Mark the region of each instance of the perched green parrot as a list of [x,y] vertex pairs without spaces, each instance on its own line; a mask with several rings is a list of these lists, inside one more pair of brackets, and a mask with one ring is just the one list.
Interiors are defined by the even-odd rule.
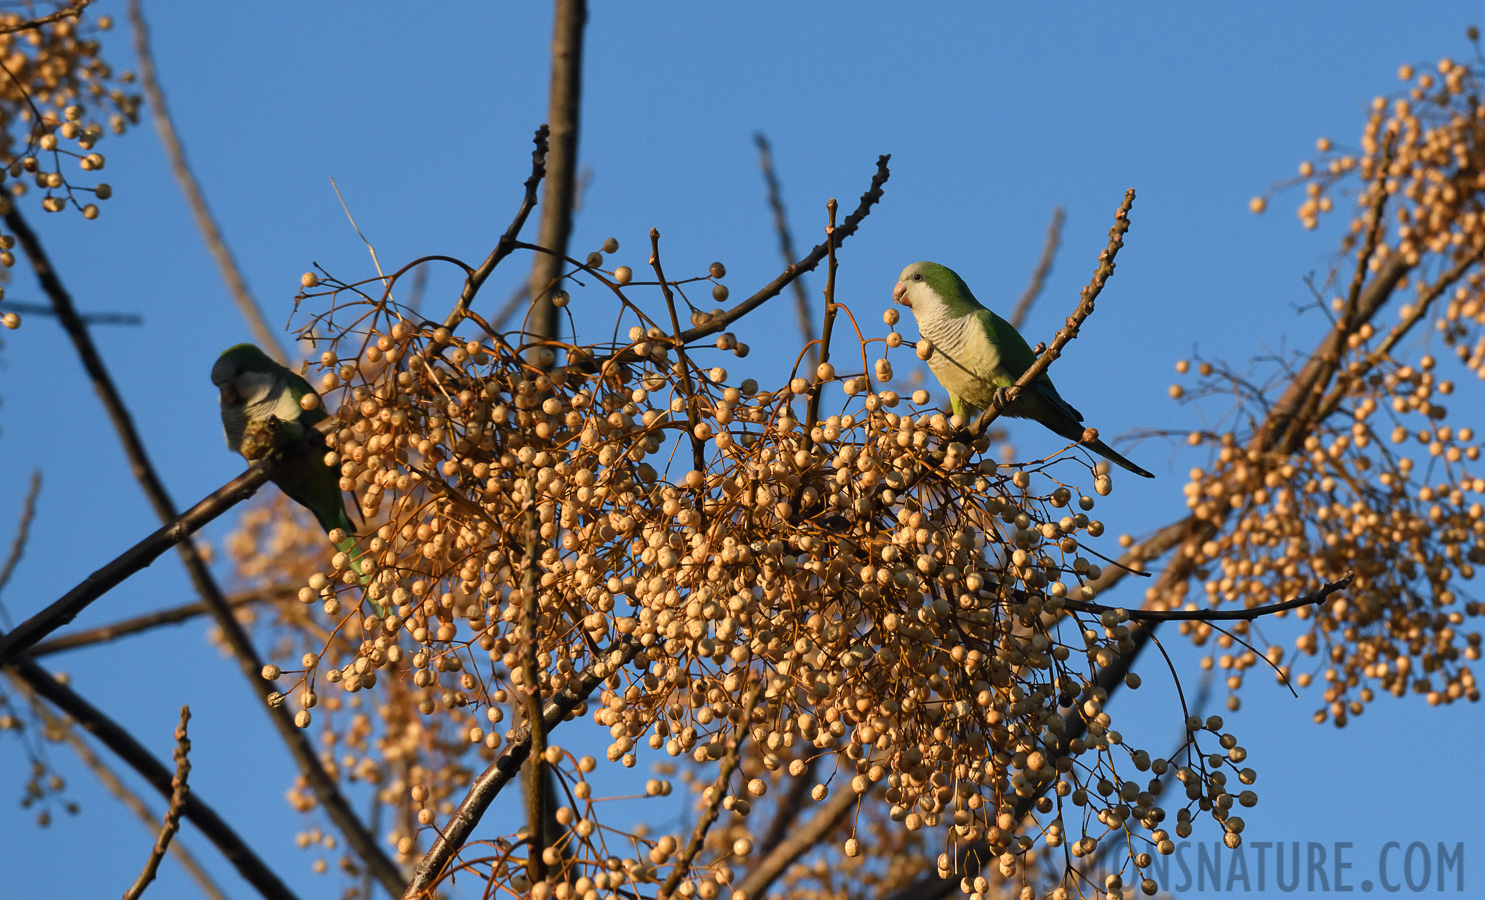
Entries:
[[[911,308],[922,336],[934,345],[928,363],[930,370],[948,392],[953,411],[970,423],[991,403],[998,389],[1010,387],[1036,361],[1032,349],[1012,325],[978,302],[964,281],[953,270],[934,262],[918,262],[904,268],[893,290],[893,300]],[[1045,373],[1030,384],[1004,412],[1008,416],[1031,419],[1068,440],[1081,442],[1084,431],[1083,416],[1062,398]],[[1132,473],[1151,479],[1153,475],[1113,450],[1100,439],[1081,444]]]
[[213,366],[211,377],[220,392],[220,408],[228,447],[253,462],[277,448],[288,454],[272,479],[288,497],[310,511],[327,533],[340,528],[346,536],[334,546],[347,554],[363,585],[369,582],[356,543],[356,530],[348,515],[337,469],[325,463],[322,441],[307,445],[303,440],[305,431],[328,417],[314,390],[303,377],[274,361],[255,345],[244,343],[226,349]]

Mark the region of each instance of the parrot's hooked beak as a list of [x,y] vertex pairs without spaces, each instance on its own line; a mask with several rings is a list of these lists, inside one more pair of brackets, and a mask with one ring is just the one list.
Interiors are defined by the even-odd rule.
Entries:
[[907,291],[907,284],[904,282],[899,282],[895,284],[893,291],[893,301],[911,308],[912,304],[906,297]]

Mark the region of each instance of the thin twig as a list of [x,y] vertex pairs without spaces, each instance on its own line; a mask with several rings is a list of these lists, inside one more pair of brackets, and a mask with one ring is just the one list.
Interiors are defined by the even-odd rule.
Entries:
[[191,767],[189,760],[190,742],[187,733],[187,726],[190,716],[189,706],[182,706],[179,724],[174,734],[177,744],[174,754],[176,773],[172,783],[172,794],[162,827],[144,869],[124,896],[124,900],[136,900],[143,895],[145,889],[156,877],[159,865],[168,849],[179,826],[183,808],[189,792],[188,777]]
[[36,29],[42,26],[56,22],[66,18],[71,18],[79,16],[82,10],[91,4],[92,0],[73,0],[67,6],[52,13],[35,19],[29,20],[13,25],[0,28],[0,35]]
[[544,124],[537,129],[533,141],[535,148],[532,154],[532,171],[525,184],[525,190],[522,202],[514,218],[489,255],[475,271],[467,276],[465,284],[456,305],[444,322],[444,326],[452,329],[460,323],[477,293],[499,263],[514,249],[519,234],[537,201],[537,189],[545,174],[547,161],[549,128]]
[[1054,208],[1041,256],[1026,288],[1007,320],[1016,329],[1020,328],[1033,304],[1042,291],[1047,277],[1051,271],[1061,239],[1061,230],[1065,215],[1064,209],[1059,205]]
[[[12,684],[24,691],[33,699],[33,706],[46,728],[61,737],[98,780],[101,785],[132,813],[153,833],[156,829],[156,817],[137,794],[126,786],[114,771],[105,764],[82,737],[71,721],[53,712],[19,677],[7,672]],[[168,849],[176,861],[196,883],[204,895],[211,900],[227,900],[226,896],[183,842],[174,841]]]
[[[17,525],[15,536],[5,562],[0,568],[0,594],[2,594],[22,556],[29,537],[29,529],[35,514],[36,502],[41,485],[41,470],[33,471]],[[11,620],[3,604],[0,602],[0,615],[7,629],[11,627]]]
[[[471,785],[469,791],[418,866],[402,897],[407,900],[429,897],[453,857],[462,847],[488,807],[520,769],[531,750],[531,732],[525,725],[511,731],[505,749]],[[546,705],[541,719],[548,732],[589,696],[597,686],[628,663],[642,648],[639,642],[626,637],[600,661],[595,661],[572,685],[557,693]]]
[[1277,603],[1242,609],[1222,610],[1167,610],[1127,609],[1067,598],[1061,601],[1066,609],[1096,614],[1108,611],[1118,611],[1130,620],[1155,622],[1168,621],[1251,621],[1261,617],[1296,608],[1321,604],[1333,594],[1349,587],[1354,578],[1354,573],[1348,573],[1336,582],[1328,582],[1315,591],[1297,598]]
[[650,234],[652,253],[649,261],[657,276],[667,307],[672,327],[672,341],[680,367],[681,387],[685,400],[689,434],[693,456],[694,471],[705,473],[707,469],[705,457],[705,441],[696,433],[699,422],[699,414],[689,360],[680,336],[682,332],[671,286],[665,279],[660,257],[659,244],[660,232],[652,227]]
[[[125,729],[31,659],[23,658],[6,667],[8,673],[20,679],[34,692],[50,702],[93,736],[141,776],[165,798],[173,795],[172,773]],[[185,798],[183,813],[223,854],[242,876],[263,896],[272,900],[296,900],[296,896],[196,791]]]
[[548,112],[551,145],[543,194],[537,243],[552,251],[552,255],[538,254],[533,261],[529,282],[529,295],[533,302],[527,329],[536,341],[556,339],[558,331],[558,315],[551,296],[561,285],[562,257],[566,255],[571,232],[577,189],[577,168],[584,33],[587,16],[586,0],[557,0],[554,13]]
[[138,58],[140,83],[152,112],[152,117],[174,175],[189,203],[196,225],[217,265],[234,303],[245,320],[257,343],[280,363],[287,363],[288,357],[274,330],[270,328],[208,206],[203,193],[187,161],[184,149],[173,124],[155,70],[149,42],[149,30],[141,10],[141,0],[129,0],[127,10],[134,36],[134,48]]
[[[50,654],[109,642],[118,638],[141,633],[160,626],[180,623],[210,613],[210,607],[203,602],[195,602],[123,620],[39,642],[27,652],[32,658],[40,658]],[[284,585],[265,589],[240,592],[226,597],[228,605],[233,608],[295,596],[297,588]]]
[[[835,247],[836,217],[838,210],[837,201],[832,197],[827,203],[828,218],[827,235],[827,283],[825,291],[825,314],[818,356],[820,368],[829,362],[830,345],[837,308],[834,301],[837,266]],[[824,386],[816,370],[813,376],[806,406],[805,432],[804,436],[806,449],[813,449],[812,433],[818,418],[819,405]]]
[[[143,318],[140,314],[130,313],[106,312],[105,313],[79,314],[80,320],[89,325],[121,325],[136,326],[143,324]],[[50,306],[9,300],[0,300],[0,310],[47,317],[55,317],[55,312]]]
[[[826,256],[830,245],[828,241],[817,245],[803,258],[787,266],[782,274],[748,298],[718,316],[712,317],[704,324],[686,331],[682,336],[683,341],[688,343],[724,330],[731,324],[778,294],[802,274],[815,268]],[[890,154],[879,156],[876,172],[867,191],[863,194],[857,207],[833,233],[836,249],[856,231],[862,220],[868,216],[872,208],[883,196],[885,184],[890,176],[889,168]]]
[[758,676],[758,680],[750,690],[741,707],[744,713],[736,734],[720,764],[718,774],[710,789],[711,795],[701,817],[693,829],[693,834],[658,893],[657,900],[668,900],[689,873],[695,858],[703,847],[708,833],[719,817],[722,805],[729,792],[731,779],[740,761],[741,751],[749,732],[750,716],[767,681],[766,677]]
[[526,765],[525,799],[527,815],[527,873],[532,885],[544,883],[546,877],[545,847],[546,827],[546,729],[539,674],[541,670],[538,659],[540,651],[539,622],[540,617],[538,556],[541,549],[540,523],[534,506],[525,512],[525,554],[522,578],[523,605],[520,635],[522,650],[523,684],[519,687],[523,697],[529,747]]
[[1128,216],[1136,193],[1132,188],[1127,190],[1124,199],[1116,213],[1114,225],[1110,229],[1108,245],[1100,255],[1099,265],[1088,285],[1083,288],[1078,307],[1047,348],[1011,387],[997,390],[991,403],[980,416],[974,429],[976,435],[984,434],[992,422],[1019,397],[1021,392],[1044,374],[1053,361],[1059,357],[1063,349],[1077,334],[1082,324],[1093,311],[1095,301],[1115,269],[1115,259],[1130,225]]
[[[84,324],[79,321],[74,304],[32,230],[12,204],[3,219],[24,250],[105,407],[123,445],[132,470],[164,526],[153,536],[91,577],[69,596],[20,626],[27,647],[49,631],[53,616],[64,622],[106,590],[174,544],[198,593],[211,608],[212,615],[249,685],[266,701],[273,685],[261,677],[263,662],[244,627],[239,623],[194,543],[187,539],[192,532],[258,489],[268,477],[268,468],[258,464],[182,516],[176,510],[148,456],[129,413]],[[304,732],[294,722],[287,707],[264,703],[264,707],[313,794],[351,847],[387,891],[395,895],[403,883],[402,876],[344,798]],[[8,635],[0,639],[0,661],[12,658],[15,650]],[[319,425],[313,440],[334,427],[336,419],[328,418]]]
[[[792,237],[782,199],[782,191],[773,166],[770,143],[762,132],[756,132],[754,138],[759,150],[761,168],[768,194],[768,202],[774,218],[775,229],[779,239],[781,253],[786,265],[794,263],[795,255]],[[803,343],[808,344],[815,340],[814,325],[810,310],[809,298],[803,277],[794,280],[791,286],[793,291],[797,316]]]

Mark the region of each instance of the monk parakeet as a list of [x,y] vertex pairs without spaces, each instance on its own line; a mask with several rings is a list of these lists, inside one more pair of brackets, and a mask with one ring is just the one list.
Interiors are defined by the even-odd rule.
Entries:
[[312,387],[303,377],[271,359],[255,345],[243,343],[225,350],[214,365],[210,376],[220,392],[220,408],[228,447],[253,462],[275,449],[284,449],[287,455],[272,479],[286,495],[310,511],[327,533],[341,528],[345,536],[334,545],[349,556],[363,584],[368,582],[356,544],[356,530],[347,513],[338,469],[325,464],[323,442],[304,443],[304,433],[328,416]]
[[[904,268],[893,290],[893,300],[911,308],[921,334],[934,345],[928,367],[948,392],[953,411],[971,423],[991,403],[997,389],[1009,387],[1036,361],[1031,348],[1013,326],[977,301],[964,281],[953,270],[934,262],[918,262]],[[1004,410],[1005,415],[1035,420],[1060,436],[1080,443],[1084,432],[1083,416],[1062,398],[1045,373],[1024,389],[1013,404]],[[1113,450],[1100,439],[1081,444],[1131,472],[1149,478],[1154,476]]]

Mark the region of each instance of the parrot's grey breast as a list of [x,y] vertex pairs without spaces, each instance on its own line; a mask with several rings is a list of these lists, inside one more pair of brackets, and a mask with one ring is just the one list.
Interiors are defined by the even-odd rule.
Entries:
[[990,341],[977,316],[972,314],[956,317],[944,316],[941,303],[917,313],[920,334],[932,342],[934,351],[928,362],[930,369],[945,389],[976,407],[983,409],[990,403],[997,385],[1001,367],[1000,354]]

